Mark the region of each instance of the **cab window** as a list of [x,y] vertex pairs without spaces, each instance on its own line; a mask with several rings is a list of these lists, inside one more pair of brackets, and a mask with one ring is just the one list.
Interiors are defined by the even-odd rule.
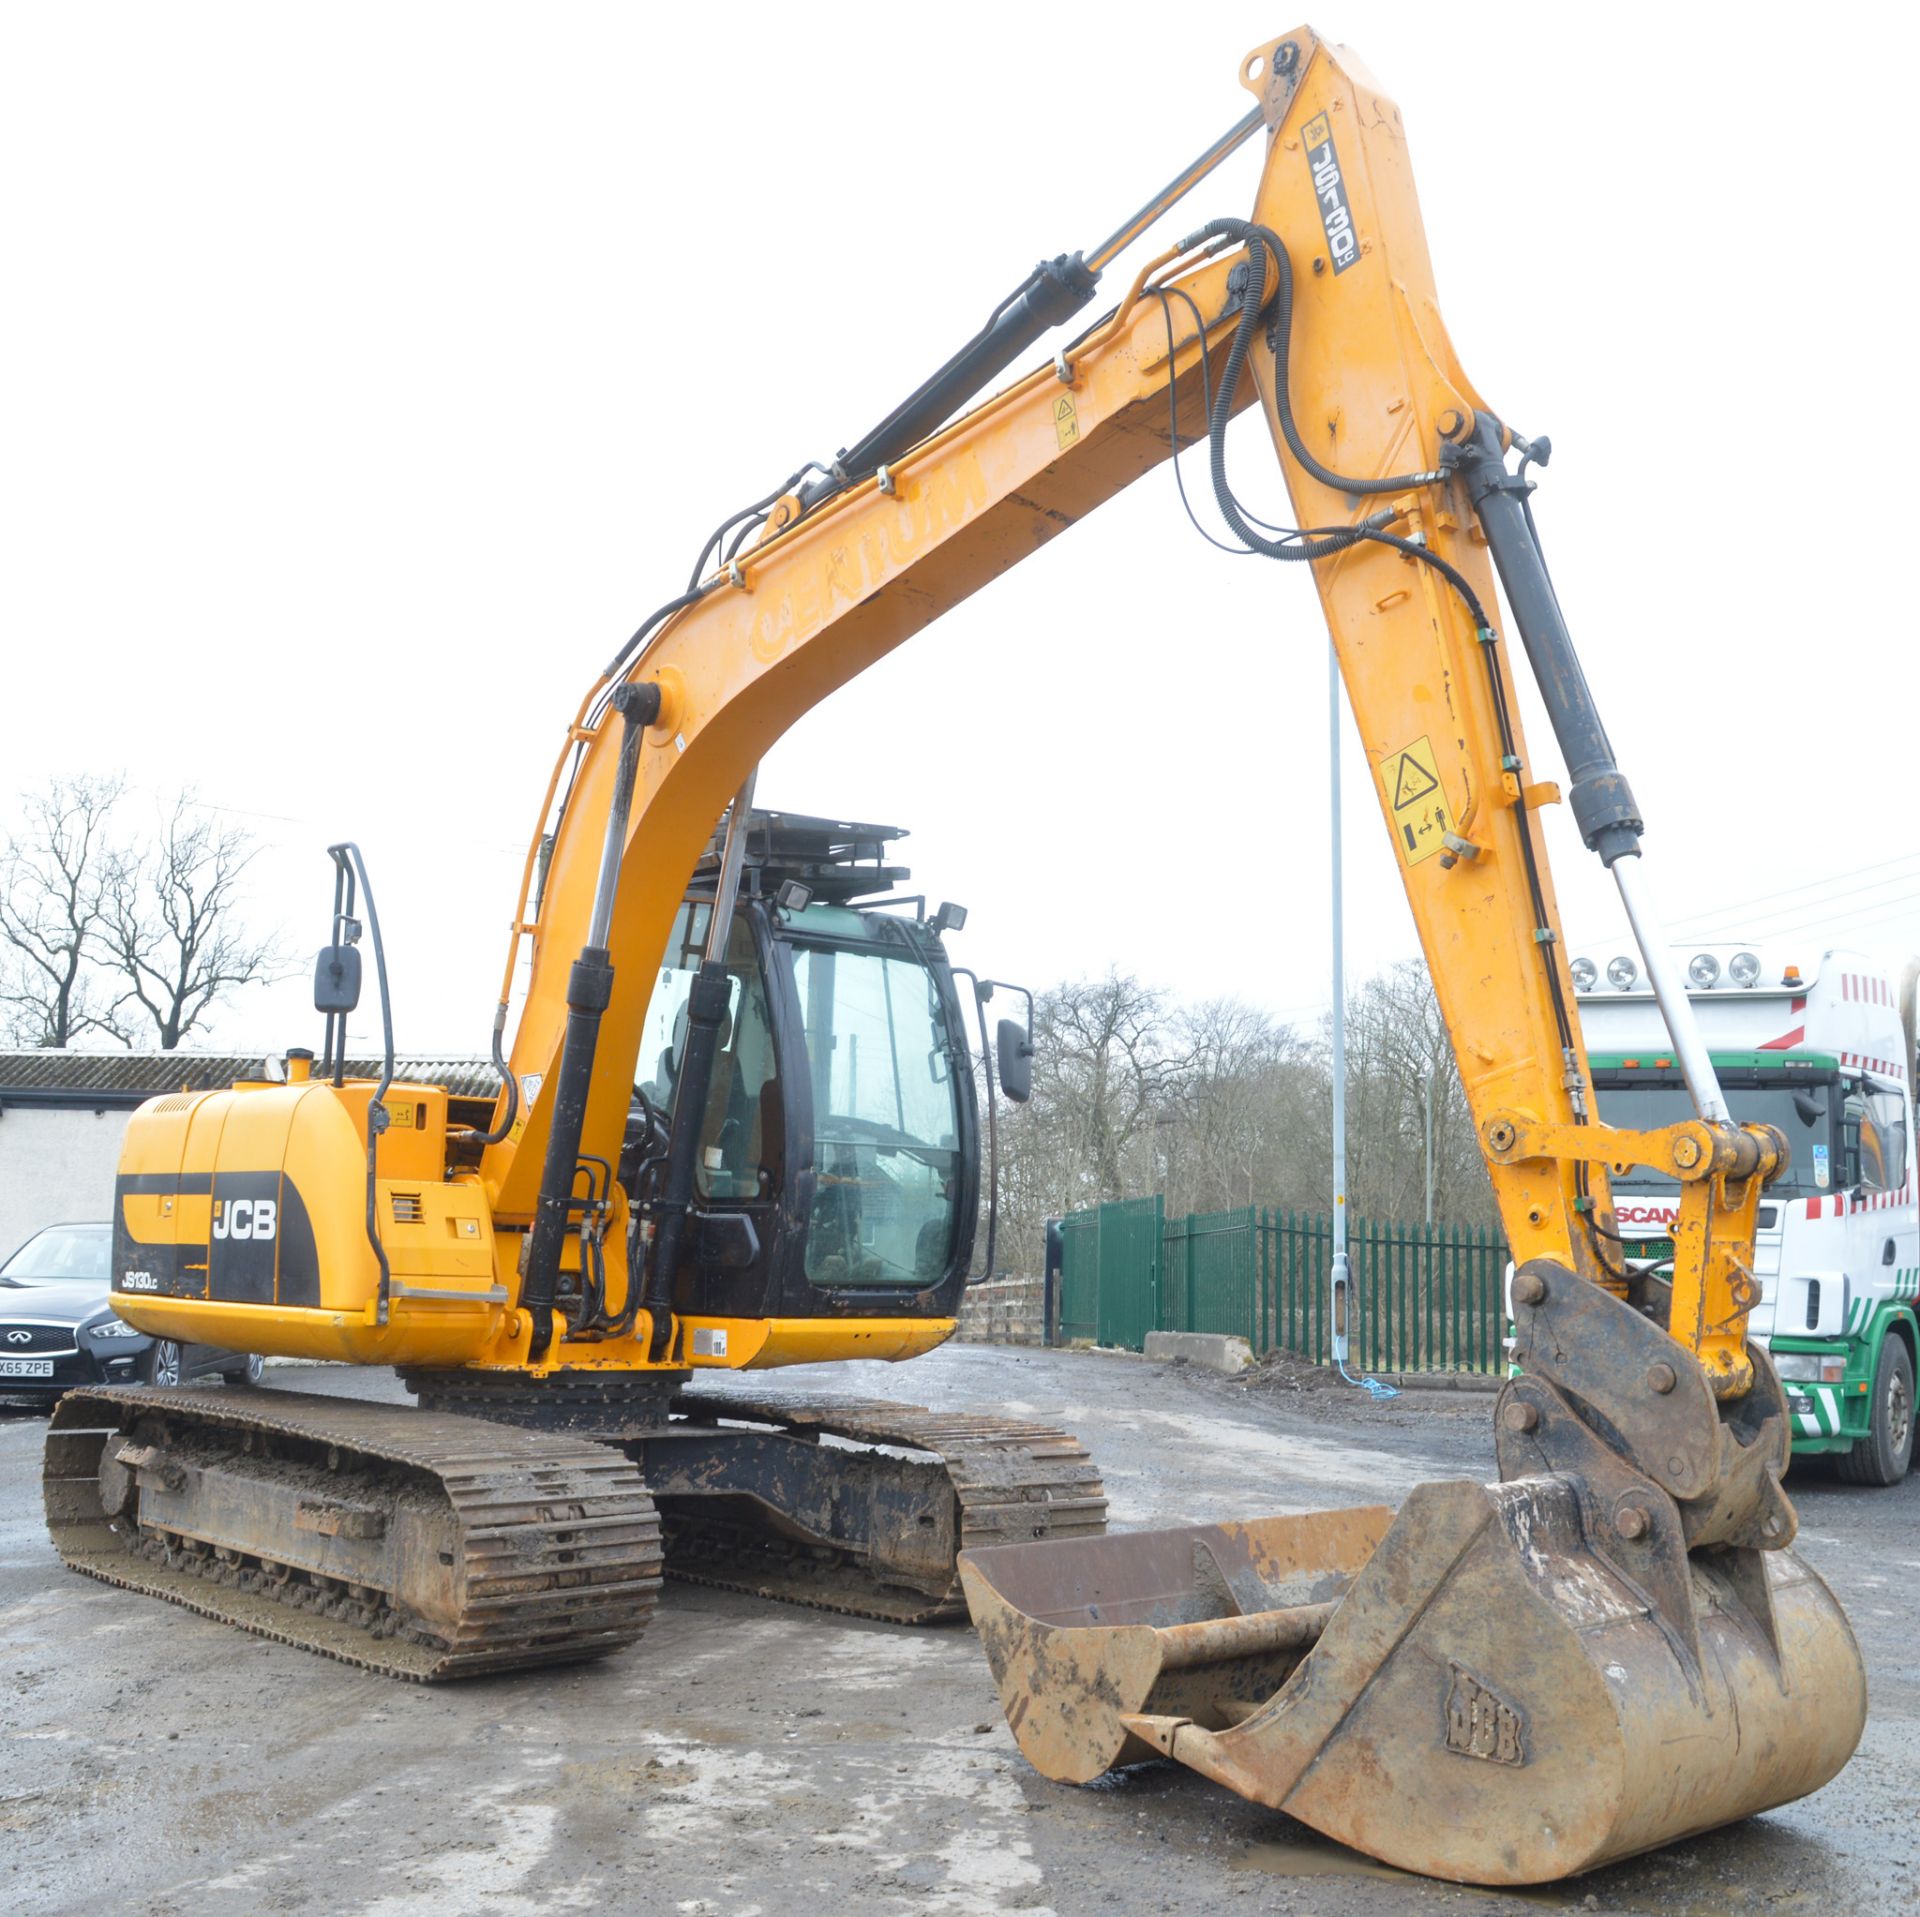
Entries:
[[944,1278],[956,1230],[961,1181],[955,1081],[944,1012],[933,974],[910,954],[798,943],[789,947],[812,1081],[817,1183],[806,1253],[807,1277],[820,1286],[931,1285]]
[[1896,1191],[1905,1186],[1908,1144],[1907,1113],[1904,1097],[1898,1093],[1862,1089],[1848,1095],[1843,1108],[1843,1145],[1849,1187],[1872,1193]]
[[[1722,1075],[1722,1084],[1736,1124],[1768,1123],[1781,1131],[1790,1146],[1790,1166],[1768,1188],[1770,1197],[1809,1198],[1834,1188],[1830,1170],[1844,1176],[1844,1159],[1828,1156],[1842,1096],[1832,1081],[1761,1085],[1742,1082],[1737,1072]],[[1621,1128],[1652,1131],[1694,1118],[1692,1097],[1681,1083],[1609,1083],[1603,1073],[1595,1072],[1595,1088],[1599,1115],[1604,1123]],[[1637,1166],[1609,1178],[1615,1192],[1670,1195],[1677,1187],[1671,1174]]]
[[[749,923],[738,915],[731,928],[726,954],[730,1006],[722,1024],[704,1114],[696,1181],[702,1199],[739,1202],[772,1194],[780,1183],[783,1139],[776,1060],[765,986]],[[687,1036],[689,994],[703,956],[710,910],[704,903],[681,907],[644,1021],[638,1088],[658,1112],[669,1114],[678,1091],[681,1059]]]

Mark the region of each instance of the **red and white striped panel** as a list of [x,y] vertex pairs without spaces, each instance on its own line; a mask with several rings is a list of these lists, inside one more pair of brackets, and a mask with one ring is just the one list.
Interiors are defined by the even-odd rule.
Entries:
[[1892,992],[1885,979],[1876,975],[1859,975],[1847,973],[1842,975],[1843,999],[1856,1002],[1877,1004],[1891,1008],[1894,1003]]
[[1849,1209],[1856,1214],[1862,1211],[1903,1207],[1913,1203],[1913,1171],[1910,1166],[1907,1184],[1897,1191],[1870,1194],[1864,1197],[1850,1199],[1846,1192],[1837,1192],[1827,1197],[1813,1196],[1806,1200],[1806,1215],[1809,1220],[1818,1220],[1827,1215],[1837,1218],[1848,1216]]
[[1842,1065],[1870,1071],[1893,1079],[1897,1082],[1904,1083],[1907,1077],[1906,1068],[1898,1061],[1843,1051],[1839,1055]]

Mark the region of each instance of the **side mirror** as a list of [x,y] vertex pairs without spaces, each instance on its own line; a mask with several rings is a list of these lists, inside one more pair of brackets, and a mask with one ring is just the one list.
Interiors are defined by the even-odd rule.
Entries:
[[1000,1086],[1007,1098],[1016,1103],[1025,1103],[1030,1099],[1032,1088],[1032,1063],[1034,1048],[1022,1024],[1014,1020],[1000,1020],[997,1029],[997,1061]]
[[358,1007],[362,978],[361,954],[354,945],[336,944],[322,949],[317,958],[314,975],[314,1005],[316,1012],[329,1016],[350,1013]]
[[1857,1096],[1849,1096],[1844,1102],[1842,1110],[1840,1188],[1849,1192],[1856,1192],[1863,1186],[1863,1132],[1867,1114],[1866,1100]]

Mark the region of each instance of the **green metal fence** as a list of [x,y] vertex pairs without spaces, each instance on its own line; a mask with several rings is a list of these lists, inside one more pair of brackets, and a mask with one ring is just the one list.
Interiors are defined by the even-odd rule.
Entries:
[[1100,1207],[1073,1211],[1062,1218],[1061,1269],[1055,1335],[1062,1343],[1098,1340],[1098,1231]]
[[1155,1197],[1111,1203],[1070,1214],[1063,1221],[1063,1253],[1059,1335],[1064,1339],[1089,1338],[1099,1344],[1139,1350],[1146,1332],[1157,1327],[1165,1224],[1163,1199]]
[[[1162,1200],[1153,1197],[1088,1208],[1065,1217],[1058,1336],[1138,1350],[1148,1329],[1228,1333],[1246,1337],[1257,1354],[1281,1347],[1325,1363],[1331,1359],[1328,1288],[1333,1226],[1325,1215],[1255,1207],[1166,1219]],[[1503,1370],[1503,1275],[1510,1254],[1498,1232],[1487,1228],[1353,1220],[1348,1229],[1353,1283],[1352,1362],[1372,1370]]]

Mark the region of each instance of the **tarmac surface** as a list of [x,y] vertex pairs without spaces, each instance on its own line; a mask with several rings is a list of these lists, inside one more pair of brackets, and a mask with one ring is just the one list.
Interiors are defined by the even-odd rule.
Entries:
[[[1467,1890],[1386,1871],[1173,1765],[1142,1766],[1082,1791],[1042,1781],[1020,1758],[969,1630],[902,1630],[671,1583],[643,1644],[602,1664],[425,1689],[378,1678],[65,1573],[45,1538],[37,1487],[44,1418],[0,1416],[0,1658],[9,1700],[0,1727],[0,1908],[15,1913],[139,1912],[174,1917],[282,1912],[495,1917],[624,1910],[682,1917],[1035,1913],[1571,1911],[1775,1913],[1920,1910],[1913,1804],[1920,1682],[1910,1590],[1920,1579],[1920,1475],[1888,1493],[1795,1471],[1802,1548],[1844,1602],[1867,1658],[1872,1712],[1860,1754],[1827,1789],[1784,1810],[1536,1894]],[[1491,1398],[1420,1391],[1377,1407],[1333,1392],[1273,1390],[1116,1355],[951,1346],[893,1374],[868,1366],[819,1367],[841,1393],[1045,1417],[1079,1433],[1103,1465],[1118,1528],[1397,1500],[1423,1478],[1492,1475]],[[269,1372],[270,1383],[398,1398],[389,1374],[303,1369]]]

